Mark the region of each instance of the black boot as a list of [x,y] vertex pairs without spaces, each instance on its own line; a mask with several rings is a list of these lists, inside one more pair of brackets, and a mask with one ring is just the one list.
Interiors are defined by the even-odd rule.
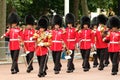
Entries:
[[104,69],[101,67],[99,67],[98,70],[100,70],[100,71]]
[[59,71],[55,71],[55,74],[59,74]]
[[97,66],[98,65],[93,65],[93,68],[96,68]]
[[117,75],[117,72],[112,72],[111,75]]
[[32,68],[30,69],[29,67],[27,70],[27,73],[29,73],[34,69]]
[[11,70],[11,74],[17,74],[17,71],[13,70],[12,72]]
[[39,72],[38,77],[45,77],[45,74],[44,73],[40,73]]
[[46,71],[44,71],[44,75],[47,75]]
[[89,71],[89,68],[84,68],[84,72],[85,72]]
[[74,72],[72,71],[74,70],[68,70],[65,72],[70,73]]

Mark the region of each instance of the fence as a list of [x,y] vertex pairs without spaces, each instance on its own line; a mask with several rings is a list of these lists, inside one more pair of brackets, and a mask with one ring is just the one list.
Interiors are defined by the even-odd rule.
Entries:
[[[0,64],[5,64],[12,63],[10,52],[9,48],[8,44],[9,46],[9,42],[7,41],[0,41],[0,44],[4,45],[0,47]],[[19,54],[19,58],[18,63],[24,63],[26,60],[25,56],[20,56],[25,53],[24,52],[24,51],[22,47],[21,46]],[[34,61],[36,61],[36,56],[34,56]]]
[[[0,47],[0,64],[7,64],[12,62],[11,59],[11,57],[9,48],[8,44],[9,46],[9,42],[5,41],[0,41],[0,44],[4,44],[4,45]],[[20,56],[25,53],[24,52],[24,51],[22,47],[21,46],[20,50],[18,63],[25,63],[26,58],[24,57],[26,56]],[[81,58],[81,55],[77,53],[76,52],[75,50],[75,58],[78,58],[76,59]],[[49,49],[49,59],[52,59],[51,52]],[[37,59],[35,54],[34,57],[34,62],[37,62]],[[62,59],[64,59],[64,55],[65,57],[64,52],[61,56]],[[1,56],[2,56],[2,57],[1,58]]]

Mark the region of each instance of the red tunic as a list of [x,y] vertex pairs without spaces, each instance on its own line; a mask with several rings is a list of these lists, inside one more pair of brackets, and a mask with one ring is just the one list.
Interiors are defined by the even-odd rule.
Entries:
[[80,43],[79,46],[80,44],[80,49],[91,49],[91,45],[94,44],[94,32],[92,30],[88,29],[81,29],[83,30],[79,31],[77,39],[79,39]]
[[110,32],[110,35],[104,38],[107,40],[111,40],[110,41],[108,45],[108,52],[119,52],[120,48],[120,32]]
[[33,29],[25,29],[24,31],[23,29],[23,34],[22,38],[24,42],[24,44],[25,48],[24,46],[25,50],[30,51],[35,51],[35,41],[32,40],[31,37],[32,39],[34,32],[35,34],[35,30]]
[[61,29],[57,30],[52,30],[51,34],[52,32],[52,43],[50,47],[51,50],[54,51],[61,51],[63,47],[62,45],[63,37],[63,30]]
[[108,44],[103,41],[101,33],[99,30],[96,30],[96,35],[95,33],[96,41],[96,48],[101,49],[103,48],[107,48],[108,46]]
[[19,50],[20,48],[20,28],[10,28],[9,31],[7,31],[4,35],[4,36],[8,36],[10,39],[10,41],[9,46],[10,50]]
[[[38,44],[39,38],[41,35],[42,34],[38,31],[35,33],[37,34],[36,38],[37,44],[36,50],[35,51],[37,56],[42,56],[48,54],[48,47],[44,46],[40,46],[38,45],[39,43]],[[41,41],[44,43],[49,42],[49,41],[48,37],[45,38]],[[49,32],[46,31],[45,33],[47,34]]]
[[73,50],[75,49],[76,41],[77,33],[76,28],[72,27],[74,28],[71,28],[67,27],[66,29],[66,33],[64,33],[64,41],[66,45],[66,46],[68,49]]

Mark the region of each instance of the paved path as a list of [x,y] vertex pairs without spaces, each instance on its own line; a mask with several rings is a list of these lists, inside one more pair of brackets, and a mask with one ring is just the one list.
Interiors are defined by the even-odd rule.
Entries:
[[36,63],[34,63],[34,70],[30,73],[26,73],[26,68],[25,64],[19,64],[19,66],[20,72],[17,74],[12,75],[10,72],[10,69],[11,65],[9,64],[4,65],[0,65],[0,80],[120,80],[120,72],[118,72],[118,75],[112,76],[111,73],[111,64],[102,71],[100,71],[96,68],[92,68],[92,62],[90,62],[91,64],[91,68],[89,72],[83,72],[83,70],[81,66],[82,62],[82,60],[75,59],[77,60],[74,61],[76,70],[72,73],[66,73],[66,60],[62,60],[62,72],[61,70],[60,74],[55,75],[53,69],[53,64],[52,60],[49,60],[48,65],[49,68],[47,72],[49,74],[46,77],[42,78],[40,78],[37,76],[38,72],[38,64]]

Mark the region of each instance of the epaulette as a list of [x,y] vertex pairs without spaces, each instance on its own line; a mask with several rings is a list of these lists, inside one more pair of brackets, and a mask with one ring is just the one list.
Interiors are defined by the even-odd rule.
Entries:
[[79,30],[78,33],[81,33],[81,30]]
[[78,29],[78,28],[76,28],[75,30],[77,33]]
[[34,33],[33,38],[39,37],[40,36],[36,33]]
[[49,40],[51,37],[52,39],[52,34],[50,32],[48,35]]

